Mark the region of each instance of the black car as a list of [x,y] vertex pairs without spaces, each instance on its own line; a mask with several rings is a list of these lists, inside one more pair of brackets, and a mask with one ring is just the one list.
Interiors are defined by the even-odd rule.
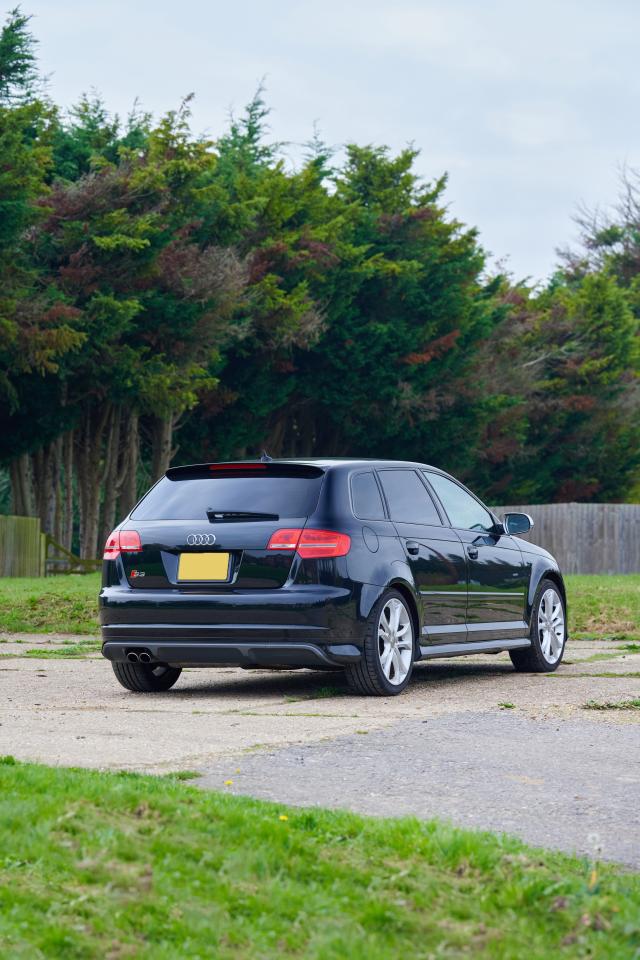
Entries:
[[121,684],[134,692],[168,690],[184,668],[220,666],[342,668],[355,692],[371,695],[394,695],[406,688],[416,660],[508,651],[516,671],[555,671],[561,660],[566,640],[566,597],[562,575],[552,555],[514,535],[528,531],[533,523],[526,514],[510,513],[502,521],[462,484],[441,470],[419,463],[380,460],[320,459],[316,460],[270,460],[171,467],[110,536],[105,547],[100,608],[104,652]]

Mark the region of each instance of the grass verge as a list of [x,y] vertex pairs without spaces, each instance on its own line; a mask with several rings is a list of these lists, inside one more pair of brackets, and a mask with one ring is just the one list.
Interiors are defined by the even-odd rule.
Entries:
[[83,575],[61,575],[44,578],[0,578],[0,630],[8,632],[94,634],[98,632],[97,599],[100,587],[100,573]]
[[[46,578],[0,578],[0,630],[11,632],[23,632],[98,633],[97,598],[100,587],[100,574],[84,575],[64,575]],[[634,641],[640,641],[640,575],[568,575],[566,580],[568,595],[571,636],[612,637],[630,642],[629,651]],[[336,690],[328,688],[326,695],[335,696]]]
[[293,809],[235,796],[202,792],[173,778],[56,769],[6,760],[0,766],[0,951],[12,958],[220,958],[283,958],[374,960],[404,956],[498,960],[596,957],[602,960],[629,960],[640,951],[640,876],[527,847],[515,840],[411,819],[377,820],[341,812]]
[[570,635],[575,638],[580,636],[600,638],[604,637],[629,640],[640,640],[640,573],[627,575],[567,575],[565,579],[567,588],[569,613]]

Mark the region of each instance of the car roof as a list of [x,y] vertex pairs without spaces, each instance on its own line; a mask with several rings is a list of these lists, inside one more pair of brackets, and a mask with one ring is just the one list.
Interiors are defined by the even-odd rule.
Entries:
[[402,467],[415,467],[420,468],[439,469],[421,462],[376,458],[333,457],[329,458],[279,459],[272,462],[298,464],[308,464],[326,468],[339,467],[345,467],[350,468],[359,466]]
[[252,459],[224,461],[187,465],[191,467],[207,467],[219,464],[245,464],[261,462],[284,465],[314,466],[326,470],[339,468],[352,469],[360,466],[429,469],[447,476],[446,472],[438,468],[422,462],[374,458],[331,457],[307,458],[269,458],[268,460]]

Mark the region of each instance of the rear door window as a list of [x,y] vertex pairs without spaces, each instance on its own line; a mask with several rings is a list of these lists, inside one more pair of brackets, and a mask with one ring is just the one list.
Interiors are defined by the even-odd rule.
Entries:
[[366,472],[355,475],[351,479],[352,502],[354,514],[358,519],[375,520],[385,519],[384,508],[379,488],[373,472]]
[[264,474],[247,474],[240,471],[223,473],[213,472],[206,468],[180,469],[171,470],[144,498],[132,513],[132,520],[207,520],[209,511],[216,512],[270,514],[278,518],[307,518],[315,511],[318,501],[323,472],[312,467],[296,473],[280,469],[265,470]]
[[384,470],[378,472],[389,508],[391,519],[400,522],[436,525],[441,526],[441,521],[434,503],[425,486],[414,470]]

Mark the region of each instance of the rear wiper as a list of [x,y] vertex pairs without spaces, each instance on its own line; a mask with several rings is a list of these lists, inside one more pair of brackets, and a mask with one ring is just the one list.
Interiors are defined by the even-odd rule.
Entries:
[[212,508],[207,508],[206,512],[209,522],[226,522],[254,520],[254,521],[267,520],[279,520],[278,514],[249,511],[218,511]]

